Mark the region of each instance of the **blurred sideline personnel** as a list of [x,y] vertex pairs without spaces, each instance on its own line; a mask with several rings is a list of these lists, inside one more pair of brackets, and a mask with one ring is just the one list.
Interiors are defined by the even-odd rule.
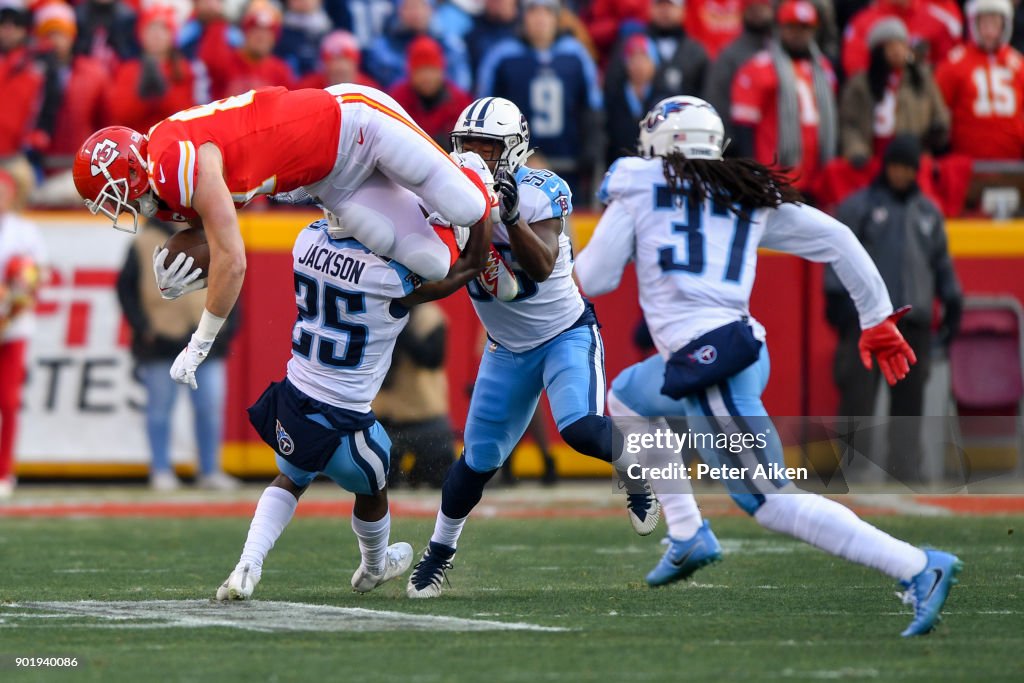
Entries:
[[947,60],[937,68],[936,80],[952,116],[951,152],[975,159],[1002,159],[1019,160],[1024,158],[1024,56],[1009,45],[1013,22],[1013,7],[1008,0],[973,0],[966,5],[970,41],[952,50]]
[[[934,300],[942,301],[943,315],[938,327],[940,344],[946,348],[958,331],[963,306],[961,289],[948,250],[942,210],[920,190],[916,182],[922,149],[916,135],[902,134],[893,138],[885,152],[882,170],[872,185],[848,198],[838,207],[837,218],[851,229],[877,267],[893,302],[910,305],[912,310],[899,322],[899,328],[919,361],[904,379],[890,389],[890,416],[917,417],[923,415],[925,385],[930,375]],[[879,373],[863,369],[858,360],[858,338],[860,334],[857,311],[833,268],[826,271],[825,283],[828,321],[840,334],[834,360],[834,378],[841,397],[837,415],[854,417],[874,415]],[[921,421],[905,419],[889,422],[889,452],[885,470],[904,484],[921,481],[922,446]],[[860,435],[867,446],[871,438],[865,431]]]
[[34,317],[32,312],[42,271],[48,261],[46,249],[35,225],[15,213],[13,209],[18,191],[15,181],[9,173],[0,168],[0,499],[11,497],[15,484],[13,469],[22,388],[25,380],[27,347],[34,330]]
[[[170,458],[171,424],[173,409],[181,387],[168,375],[171,365],[202,315],[204,308],[203,294],[196,292],[185,294],[178,303],[164,299],[148,274],[152,255],[180,227],[155,219],[148,219],[129,249],[117,281],[117,294],[123,312],[132,332],[131,350],[139,376],[146,391],[146,430],[150,453],[150,486],[157,491],[177,490],[180,483],[174,472]],[[198,390],[190,392],[199,465],[198,487],[216,490],[231,490],[237,487],[237,481],[221,471],[220,463],[226,388],[225,355],[238,326],[238,310],[237,306],[228,317],[205,362],[196,372]],[[179,254],[177,258],[185,262],[185,254]]]
[[[351,580],[352,589],[362,594],[406,572],[414,554],[408,542],[388,546],[391,521],[386,490],[391,442],[370,407],[389,368],[396,340],[408,321],[411,306],[451,294],[478,274],[484,265],[491,232],[489,220],[470,233],[465,248],[444,280],[427,284],[401,264],[378,256],[353,238],[332,239],[328,219],[311,223],[297,238],[293,251],[298,318],[292,332],[292,354],[284,381],[272,383],[249,410],[250,421],[263,440],[275,450],[280,473],[260,497],[238,564],[215,594],[218,600],[249,598],[260,579],[265,558],[293,516],[300,496],[320,472],[356,496],[351,521],[363,557]],[[388,220],[399,222],[424,222],[418,199],[405,189],[396,192],[387,178],[377,173],[357,190],[352,200],[381,207]]]
[[[902,582],[916,615],[903,636],[924,634],[933,628],[961,564],[953,554],[915,548],[871,526],[842,505],[820,495],[804,493],[782,475],[756,476],[757,466],[783,466],[782,444],[761,400],[770,373],[764,328],[749,315],[749,300],[756,272],[758,246],[780,250],[831,264],[856,304],[863,330],[859,346],[862,363],[870,367],[873,354],[890,385],[905,377],[916,357],[895,326],[905,310],[894,312],[880,275],[850,230],[824,213],[804,204],[786,176],[751,159],[723,159],[723,124],[712,106],[697,98],[673,97],[662,102],[647,115],[640,129],[639,157],[620,159],[608,172],[600,195],[608,205],[587,248],[578,257],[578,276],[585,291],[597,295],[617,288],[627,262],[636,259],[641,306],[659,353],[625,370],[614,382],[608,398],[612,414],[626,416],[685,416],[693,432],[733,436],[764,434],[766,446],[753,445],[742,450],[700,448],[701,457],[707,464],[744,468],[745,478],[726,482],[734,501],[765,528],[793,536],[837,556],[884,572]],[[721,556],[720,545],[701,515],[684,479],[663,497],[671,542],[661,562],[645,578],[656,587],[682,579]]]
[[[210,248],[209,286],[204,313],[195,333],[172,367],[172,378],[196,388],[195,374],[236,300],[245,276],[246,256],[236,211],[255,196],[298,191],[302,197],[312,197],[340,219],[331,231],[334,238],[353,236],[380,255],[396,258],[428,281],[444,278],[451,261],[451,249],[426,223],[396,224],[380,213],[381,206],[363,205],[352,199],[354,191],[377,169],[397,197],[404,188],[417,193],[428,207],[456,225],[476,226],[492,204],[491,194],[474,171],[462,168],[437,146],[391,97],[374,89],[345,83],[324,90],[307,89],[292,91],[279,87],[256,90],[179,112],[152,127],[147,136],[125,127],[106,127],[89,138],[76,156],[74,172],[75,185],[92,213],[104,213],[118,228],[136,231],[139,215],[203,225]],[[168,299],[186,292],[169,289],[164,252],[156,252],[153,259],[158,284]],[[125,212],[131,221],[120,221]]]
[[[471,280],[467,291],[490,340],[480,363],[466,420],[463,454],[450,469],[442,488],[442,500],[429,545],[410,577],[406,593],[413,598],[438,597],[469,514],[482,498],[484,487],[510,455],[533,416],[542,392],[546,392],[558,430],[567,444],[578,452],[622,467],[621,438],[604,412],[605,387],[603,346],[592,304],[584,300],[572,277],[573,255],[564,223],[572,210],[570,187],[550,170],[524,168],[531,140],[525,117],[511,101],[487,96],[475,101],[461,114],[451,136],[455,152],[476,152],[495,175],[500,193],[500,225],[494,225],[494,246],[516,278],[515,296],[496,296]],[[636,532],[644,536],[652,532],[658,520],[658,505],[653,496],[638,490],[627,497],[627,511]]]
[[389,482],[392,486],[402,482],[401,459],[406,453],[413,454],[414,461],[406,480],[411,485],[425,484],[439,489],[454,458],[455,451],[449,419],[447,375],[444,368],[448,331],[443,309],[436,304],[426,303],[413,309],[409,316],[409,323],[397,338],[392,366],[373,405],[374,411],[393,440],[392,454],[394,459]]

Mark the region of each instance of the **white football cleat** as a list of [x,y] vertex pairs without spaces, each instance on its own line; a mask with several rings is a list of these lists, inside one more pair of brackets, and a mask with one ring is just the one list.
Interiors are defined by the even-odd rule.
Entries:
[[498,252],[495,247],[491,244],[487,262],[482,272],[477,276],[477,280],[480,285],[487,293],[501,301],[507,302],[515,299],[519,292],[518,280],[507,263]]
[[385,566],[383,574],[373,574],[369,572],[363,562],[352,576],[351,583],[354,592],[366,593],[387,582],[404,574],[410,566],[413,556],[413,547],[404,541],[390,545],[387,549],[385,557]]
[[250,563],[236,568],[217,590],[216,599],[220,601],[233,600],[245,600],[250,598],[260,579],[260,574],[252,571]]
[[627,494],[627,508],[630,521],[634,530],[638,535],[645,536],[651,534],[656,527],[660,517],[660,505],[649,484],[644,483],[644,493]]

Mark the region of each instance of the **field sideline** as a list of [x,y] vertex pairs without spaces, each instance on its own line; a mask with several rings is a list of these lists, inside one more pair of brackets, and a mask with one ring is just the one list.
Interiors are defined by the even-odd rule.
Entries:
[[[224,605],[208,600],[235,562],[258,491],[254,487],[227,498],[184,493],[155,501],[148,492],[115,486],[100,495],[77,489],[26,487],[12,503],[0,507],[0,552],[5,572],[0,587],[0,679],[15,681],[250,681],[254,680],[481,681],[635,681],[744,680],[1011,681],[1024,672],[1024,554],[1020,497],[860,497],[856,506],[882,528],[915,543],[935,545],[958,553],[967,564],[936,634],[908,641],[897,636],[910,618],[888,579],[765,531],[733,509],[725,496],[702,496],[702,503],[726,549],[725,562],[699,572],[696,582],[652,591],[641,580],[660,555],[659,536],[637,538],[607,488],[566,486],[552,493],[528,487],[488,492],[478,517],[468,523],[446,596],[434,601],[405,600],[403,580],[361,597],[348,590],[348,578],[359,560],[344,506],[333,489],[317,486],[271,555],[253,603]],[[407,540],[420,550],[430,533],[436,493],[397,493],[393,540]],[[72,656],[80,661],[76,670],[15,669],[16,656]]]

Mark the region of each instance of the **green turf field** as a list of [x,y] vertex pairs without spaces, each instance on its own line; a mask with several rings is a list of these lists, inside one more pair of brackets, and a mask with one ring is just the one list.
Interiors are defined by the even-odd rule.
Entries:
[[[883,528],[916,543],[931,543],[958,553],[967,564],[937,633],[908,641],[897,636],[911,619],[888,579],[763,531],[745,517],[712,520],[727,552],[725,562],[698,572],[697,583],[650,591],[641,581],[660,553],[656,537],[635,537],[623,519],[471,520],[464,535],[447,595],[436,601],[411,601],[404,598],[404,579],[363,597],[350,592],[347,585],[358,554],[347,519],[296,518],[271,555],[253,603],[224,605],[194,601],[209,598],[233,566],[248,524],[246,519],[0,519],[0,681],[65,681],[399,681],[406,682],[775,680],[986,681],[1024,680],[1024,517],[950,518],[883,517],[876,520]],[[122,604],[108,610],[119,619],[69,615],[67,601],[146,601],[141,616]],[[388,617],[284,605],[276,601],[473,619],[469,622],[437,621],[437,628],[400,615]],[[15,669],[14,656],[76,656],[80,666],[72,670]],[[433,526],[426,520],[397,520],[392,540],[409,540],[419,551]],[[561,631],[464,631],[480,622],[512,622],[565,629]],[[255,614],[257,631],[232,625],[201,627],[213,616],[231,620]],[[326,627],[317,632],[303,631],[321,617]],[[270,632],[267,615],[280,627],[291,631]],[[358,631],[361,623],[374,623],[375,631]]]

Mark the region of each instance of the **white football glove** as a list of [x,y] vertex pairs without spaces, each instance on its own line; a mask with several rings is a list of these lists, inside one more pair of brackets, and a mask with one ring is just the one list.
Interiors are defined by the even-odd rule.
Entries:
[[450,156],[461,168],[468,168],[477,174],[487,189],[491,208],[491,218],[496,223],[500,222],[499,199],[495,189],[495,180],[493,175],[486,163],[476,152],[467,152],[458,153],[452,152]]
[[213,344],[213,340],[200,340],[193,334],[186,348],[178,354],[170,370],[170,376],[176,382],[187,385],[193,390],[197,389],[195,374],[198,367],[207,357]]
[[173,300],[185,294],[203,289],[207,286],[207,278],[200,279],[204,271],[198,267],[193,270],[194,258],[190,256],[186,258],[183,252],[178,254],[169,266],[165,266],[166,259],[169,254],[169,249],[156,247],[153,256],[153,266],[157,285],[164,299]]

